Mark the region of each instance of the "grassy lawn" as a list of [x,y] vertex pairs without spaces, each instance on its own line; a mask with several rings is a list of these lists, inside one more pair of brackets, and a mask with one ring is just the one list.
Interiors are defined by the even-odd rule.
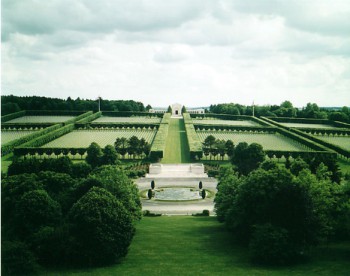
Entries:
[[173,118],[170,121],[167,140],[166,141],[165,155],[163,159],[162,158],[162,163],[166,164],[183,163],[190,163],[191,161],[189,151],[189,147],[188,143],[183,119]]
[[222,224],[218,223],[215,217],[204,217],[175,216],[171,217],[144,218],[137,224],[137,231],[127,256],[121,263],[113,266],[95,269],[77,270],[43,271],[42,275],[173,275],[349,275],[350,267],[349,257],[350,253],[350,242],[333,244],[315,249],[309,262],[290,267],[266,267],[252,266],[249,262],[249,257],[246,249],[236,245],[232,240]]

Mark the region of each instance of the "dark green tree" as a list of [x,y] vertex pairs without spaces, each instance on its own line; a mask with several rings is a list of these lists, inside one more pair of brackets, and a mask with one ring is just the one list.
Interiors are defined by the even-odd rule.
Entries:
[[261,145],[256,143],[253,143],[249,145],[245,142],[241,142],[235,147],[233,156],[231,160],[233,164],[237,167],[237,169],[240,174],[247,175],[252,171],[258,168],[260,164],[264,161],[265,157],[265,153]]
[[308,164],[301,158],[300,157],[296,158],[292,163],[291,161],[290,170],[293,174],[297,176],[301,171],[305,169],[309,169],[309,168]]
[[117,164],[118,157],[116,149],[111,145],[106,145],[104,149],[103,150],[103,155],[101,158],[101,164],[104,165],[113,165]]
[[127,152],[128,146],[128,142],[126,138],[124,137],[120,137],[122,138],[117,138],[114,144],[116,150],[121,156],[122,154],[123,160],[125,156],[125,155]]
[[90,175],[90,178],[95,179],[101,182],[103,188],[104,188],[114,195],[118,200],[120,200],[125,207],[131,214],[134,219],[140,219],[142,215],[141,210],[141,202],[138,193],[139,192],[137,187],[133,181],[129,179],[127,175],[122,169],[110,165],[108,166],[103,166],[97,169],[94,173]]
[[46,191],[42,190],[35,190],[26,193],[22,196],[16,207],[16,221],[15,225],[20,236],[26,237],[31,234],[36,232],[40,227],[45,226],[53,226],[57,225],[61,218],[61,209],[59,204],[50,197]]
[[125,209],[124,205],[109,192],[102,188],[94,187],[77,202],[72,208],[69,214],[70,232],[73,239],[72,246],[73,257],[78,263],[91,265],[98,265],[113,264],[127,254],[128,248],[134,235],[135,231],[131,214]]
[[100,164],[102,155],[103,155],[101,148],[97,143],[94,142],[88,147],[87,152],[86,162],[93,168],[97,167]]
[[238,187],[241,183],[241,179],[230,169],[225,170],[220,172],[219,181],[217,188],[217,192],[214,199],[215,209],[216,214],[217,218],[220,222],[224,222],[226,218],[227,214],[233,203],[233,199],[235,198],[237,191]]

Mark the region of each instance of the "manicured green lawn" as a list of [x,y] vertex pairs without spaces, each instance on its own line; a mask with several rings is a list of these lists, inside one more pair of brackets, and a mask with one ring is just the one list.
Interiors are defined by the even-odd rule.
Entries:
[[183,119],[171,118],[170,120],[168,134],[166,142],[165,155],[163,159],[162,158],[162,163],[166,164],[183,163],[190,163],[191,161],[190,159],[189,148]]
[[137,231],[127,256],[121,263],[113,266],[95,269],[55,271],[43,271],[42,275],[173,275],[349,275],[350,267],[349,257],[350,253],[350,242],[333,244],[315,249],[309,262],[294,266],[280,268],[276,267],[264,267],[254,266],[250,264],[247,250],[235,244],[223,225],[217,222],[216,217],[204,217],[175,216],[169,217],[144,218],[137,225]]

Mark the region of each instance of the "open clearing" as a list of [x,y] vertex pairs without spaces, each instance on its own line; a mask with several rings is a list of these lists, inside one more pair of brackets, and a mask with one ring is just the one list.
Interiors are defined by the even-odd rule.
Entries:
[[146,217],[137,223],[137,231],[127,256],[121,263],[112,266],[93,269],[73,270],[62,270],[42,271],[42,275],[319,275],[348,275],[350,264],[348,260],[350,253],[350,242],[344,243],[330,244],[326,247],[315,248],[311,253],[311,258],[307,263],[285,267],[262,267],[250,265],[247,249],[236,245],[225,228],[223,224],[218,223],[215,217],[172,216],[168,217],[163,216],[152,218]]

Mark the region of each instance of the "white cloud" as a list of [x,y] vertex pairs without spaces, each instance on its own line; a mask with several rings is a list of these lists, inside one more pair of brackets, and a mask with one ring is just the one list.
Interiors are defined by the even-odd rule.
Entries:
[[64,0],[38,1],[34,0],[16,1],[4,0],[2,4],[3,13],[2,78],[2,93],[20,95],[33,94],[60,97],[94,98],[100,94],[103,98],[120,99],[132,99],[156,106],[166,106],[174,102],[180,102],[188,106],[204,106],[221,102],[236,102],[250,105],[254,98],[257,104],[278,104],[287,99],[299,107],[309,102],[315,102],[321,105],[343,105],[349,103],[350,73],[350,38],[348,34],[349,26],[350,6],[347,1],[337,0],[330,5],[325,1],[294,1],[290,2],[270,1],[257,2],[220,0],[170,1],[154,0],[150,1]]

